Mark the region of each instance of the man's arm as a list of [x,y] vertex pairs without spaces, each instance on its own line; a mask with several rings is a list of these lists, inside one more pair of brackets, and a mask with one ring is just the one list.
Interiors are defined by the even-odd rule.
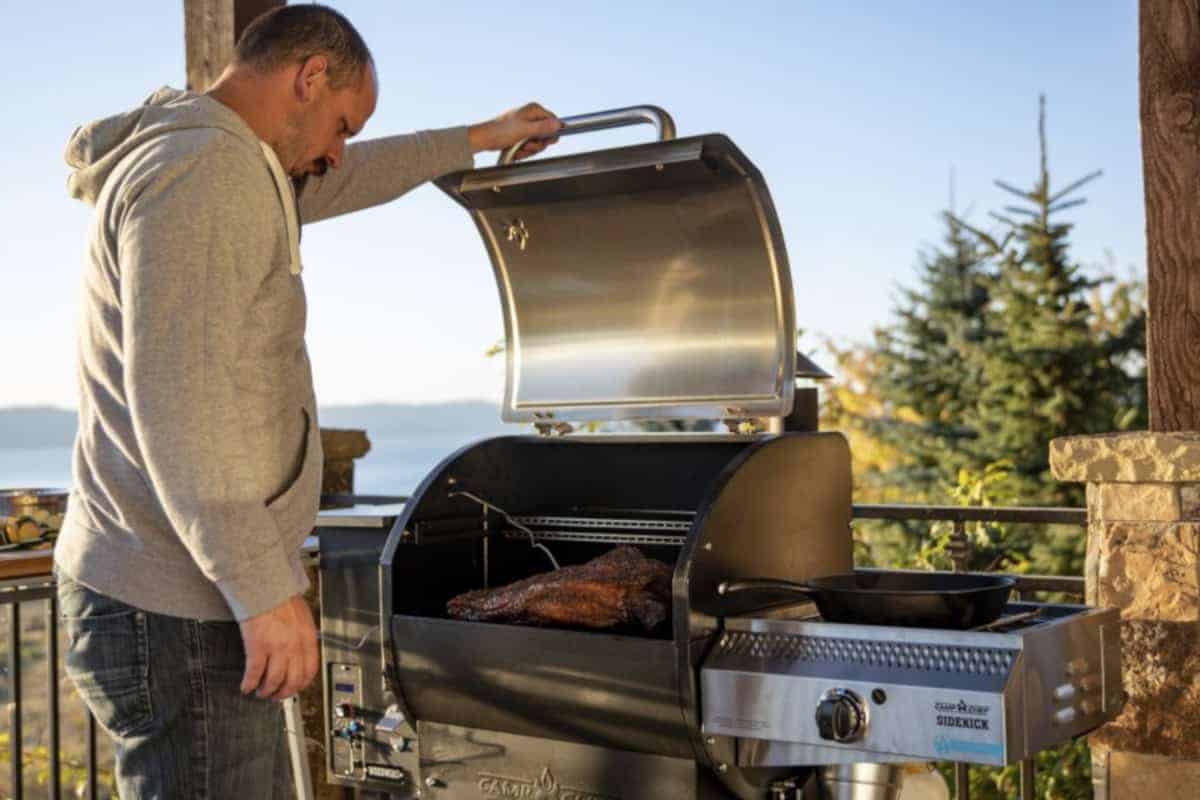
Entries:
[[347,146],[341,164],[319,176],[309,176],[299,182],[297,196],[302,222],[307,223],[385,203],[428,181],[452,172],[473,167],[473,153],[504,148],[523,139],[530,139],[517,155],[519,159],[538,153],[554,141],[561,124],[553,114],[536,104],[529,104],[490,121],[475,125],[380,138]]
[[264,166],[234,143],[218,141],[205,144],[196,153],[162,163],[140,185],[131,188],[129,205],[120,213],[118,248],[125,394],[147,477],[179,538],[205,576],[217,586],[242,625],[249,658],[257,654],[265,665],[254,683],[262,696],[285,696],[309,681],[316,670],[316,642],[311,620],[263,643],[246,636],[246,624],[300,612],[288,605],[307,588],[307,580],[291,566],[295,554],[287,552],[266,501],[281,476],[267,474],[254,454],[274,453],[279,446],[266,423],[246,413],[245,401],[232,382],[243,336],[254,335],[245,314],[265,271],[271,269],[275,232],[262,220],[274,211],[266,202],[278,203]]

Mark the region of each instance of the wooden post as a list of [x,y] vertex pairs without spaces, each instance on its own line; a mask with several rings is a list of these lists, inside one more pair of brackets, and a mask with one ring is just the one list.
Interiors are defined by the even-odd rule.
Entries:
[[1146,215],[1149,314],[1147,344],[1150,426],[1153,431],[1200,431],[1200,217],[1196,210],[1196,187],[1200,185],[1200,0],[1140,0],[1140,107]]
[[232,59],[235,44],[242,31],[256,17],[267,10],[287,4],[285,0],[184,0],[187,89],[203,93],[213,83]]

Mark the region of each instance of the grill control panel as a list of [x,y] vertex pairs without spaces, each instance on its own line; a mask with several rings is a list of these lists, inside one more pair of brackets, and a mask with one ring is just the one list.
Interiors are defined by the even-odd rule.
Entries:
[[378,644],[378,550],[385,538],[375,530],[337,529],[322,532],[321,609],[339,608],[341,613],[322,615],[321,630],[325,709],[326,778],[330,783],[383,793],[396,800],[412,800],[419,795],[419,749],[415,730],[397,709],[389,708],[383,690]]

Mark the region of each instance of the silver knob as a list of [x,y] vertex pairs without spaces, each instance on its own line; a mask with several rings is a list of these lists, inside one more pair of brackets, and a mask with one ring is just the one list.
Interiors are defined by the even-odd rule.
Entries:
[[818,704],[815,716],[819,735],[824,739],[839,742],[850,742],[860,739],[865,731],[866,717],[862,702],[854,693],[844,689],[834,689],[825,693]]

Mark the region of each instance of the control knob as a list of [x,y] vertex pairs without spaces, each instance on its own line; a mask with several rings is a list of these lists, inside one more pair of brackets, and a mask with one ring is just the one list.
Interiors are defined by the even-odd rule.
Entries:
[[866,728],[866,715],[862,702],[854,693],[844,689],[833,689],[824,694],[818,704],[815,716],[819,734],[823,739],[839,742],[852,742],[861,738]]

